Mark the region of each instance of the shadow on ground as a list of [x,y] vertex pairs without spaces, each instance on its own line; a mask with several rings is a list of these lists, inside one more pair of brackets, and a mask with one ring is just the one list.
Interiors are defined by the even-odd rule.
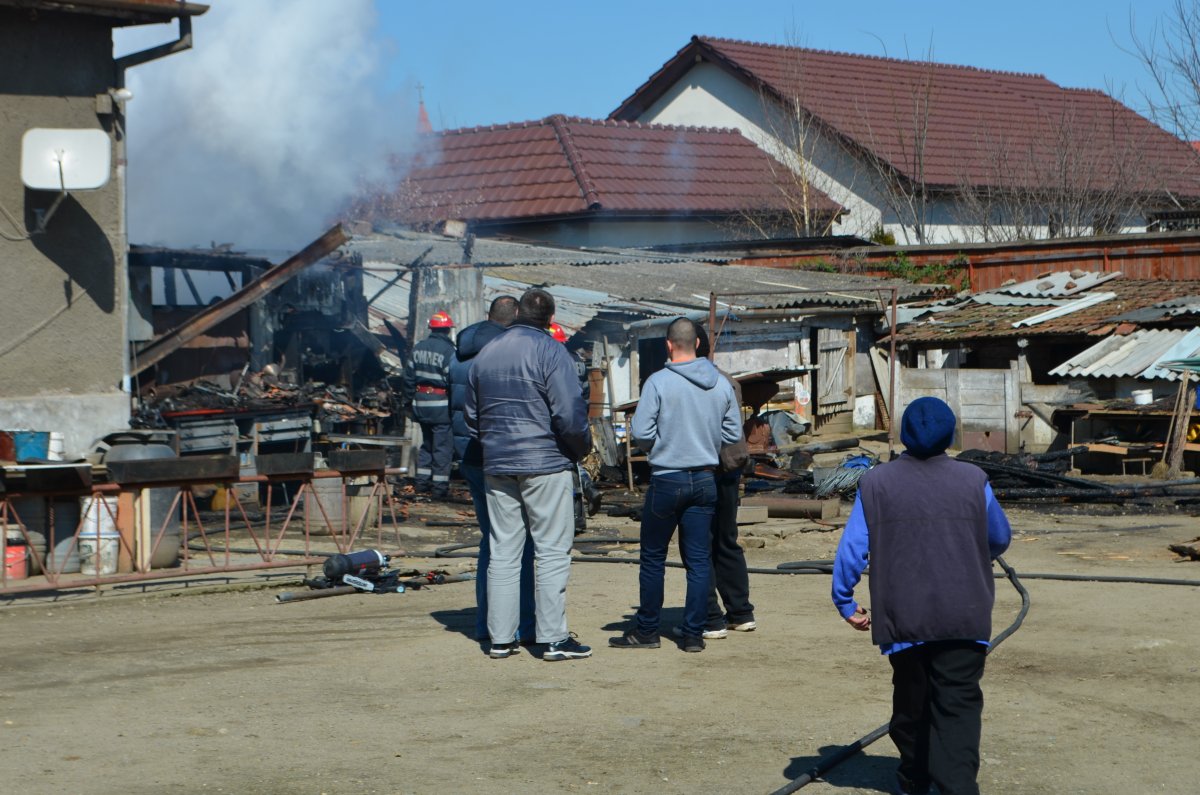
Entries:
[[[891,792],[896,762],[895,758],[861,753],[852,757],[826,773],[820,780],[831,786],[839,788],[850,788],[868,791]],[[822,760],[842,750],[842,746],[821,746],[816,756],[795,756],[782,773],[789,781],[793,781],[801,776],[814,770]]]

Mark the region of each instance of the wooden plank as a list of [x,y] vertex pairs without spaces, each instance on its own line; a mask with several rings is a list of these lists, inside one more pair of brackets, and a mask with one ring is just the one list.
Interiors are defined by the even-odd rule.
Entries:
[[1115,445],[1100,443],[1091,443],[1085,445],[1089,452],[1095,452],[1106,453],[1125,456],[1129,454],[1130,450],[1126,447]]
[[903,373],[903,382],[905,389],[909,391],[920,390],[945,390],[949,370],[930,370],[910,368],[904,368]]

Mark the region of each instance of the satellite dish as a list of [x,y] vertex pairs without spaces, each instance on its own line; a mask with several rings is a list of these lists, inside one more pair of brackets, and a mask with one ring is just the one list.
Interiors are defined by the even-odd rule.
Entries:
[[103,187],[109,181],[111,166],[111,142],[107,133],[98,129],[61,129],[35,128],[27,131],[22,138],[21,165],[21,180],[29,189],[55,191],[92,190]]

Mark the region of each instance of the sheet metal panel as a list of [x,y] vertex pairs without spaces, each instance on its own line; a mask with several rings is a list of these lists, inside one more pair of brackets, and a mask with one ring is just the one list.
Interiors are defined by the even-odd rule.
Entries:
[[1192,355],[1200,349],[1200,327],[1189,330],[1166,329],[1137,331],[1129,335],[1109,337],[1099,342],[1050,371],[1050,375],[1077,377],[1130,377],[1175,380],[1179,374],[1161,367],[1160,363]]

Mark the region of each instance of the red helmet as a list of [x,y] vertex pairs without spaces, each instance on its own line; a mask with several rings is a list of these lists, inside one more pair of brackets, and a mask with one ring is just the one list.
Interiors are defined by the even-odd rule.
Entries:
[[565,344],[568,340],[568,335],[562,326],[557,323],[552,322],[548,328],[550,335],[559,342]]
[[446,328],[452,328],[454,324],[449,314],[443,311],[438,311],[431,316],[428,323],[429,328],[433,329]]

